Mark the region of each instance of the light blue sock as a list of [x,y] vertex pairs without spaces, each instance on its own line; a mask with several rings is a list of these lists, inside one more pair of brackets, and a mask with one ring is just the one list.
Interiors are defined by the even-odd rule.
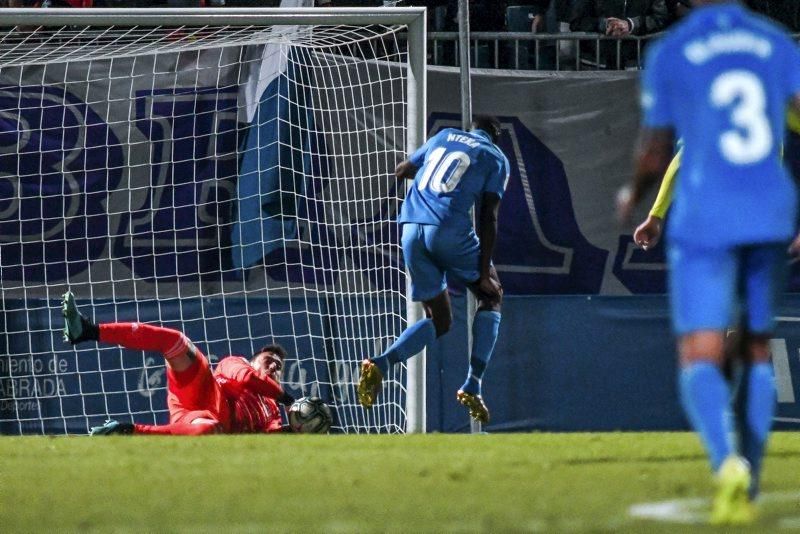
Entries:
[[470,365],[466,381],[460,389],[466,392],[476,395],[481,395],[481,380],[493,352],[498,335],[501,316],[500,312],[490,311],[479,311],[475,313],[472,329],[473,339],[472,350],[470,358]]
[[383,375],[385,376],[390,366],[396,363],[402,362],[419,353],[424,348],[431,344],[436,338],[436,332],[433,322],[430,318],[426,318],[417,322],[405,329],[395,341],[384,353],[377,357],[372,359],[372,362],[377,365]]
[[772,368],[769,363],[758,363],[747,367],[744,371],[741,387],[743,396],[742,411],[741,439],[742,453],[751,465],[752,477],[752,482],[750,490],[750,497],[754,499],[758,493],[761,467],[766,444],[771,427],[777,404],[776,393]]
[[709,456],[713,471],[716,472],[726,457],[731,454],[733,449],[729,440],[730,426],[726,412],[729,405],[729,388],[720,370],[715,364],[708,362],[697,362],[689,365],[681,369],[679,378],[682,404],[693,428],[699,434]]

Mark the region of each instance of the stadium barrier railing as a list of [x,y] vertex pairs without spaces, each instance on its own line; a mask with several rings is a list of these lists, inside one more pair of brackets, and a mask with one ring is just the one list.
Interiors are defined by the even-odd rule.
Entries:
[[[472,66],[482,68],[508,68],[528,70],[568,70],[637,69],[642,67],[643,52],[648,41],[657,38],[660,34],[640,36],[613,37],[584,32],[552,33],[535,34],[528,32],[475,32],[470,35]],[[430,64],[458,66],[458,32],[428,32]]]
[[[644,65],[644,51],[648,43],[660,37],[662,32],[641,36],[612,37],[588,32],[547,33],[513,32],[475,32],[470,34],[470,53],[472,66],[479,68],[503,68],[519,70],[577,71],[582,70],[640,70]],[[428,32],[429,52],[429,64],[445,66],[459,66],[458,32]],[[800,42],[800,34],[793,34],[794,39]]]

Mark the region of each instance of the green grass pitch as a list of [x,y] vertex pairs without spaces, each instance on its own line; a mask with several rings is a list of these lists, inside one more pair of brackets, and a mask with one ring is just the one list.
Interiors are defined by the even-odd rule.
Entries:
[[[706,460],[695,435],[685,433],[527,434],[479,435],[217,436],[193,438],[133,437],[0,437],[0,527],[3,532],[530,532],[578,531],[676,532],[718,530],[695,524],[707,510],[707,499],[713,492]],[[765,472],[759,523],[750,530],[761,532],[800,528],[800,434],[784,432],[773,435]],[[654,509],[662,520],[637,517],[631,510]]]

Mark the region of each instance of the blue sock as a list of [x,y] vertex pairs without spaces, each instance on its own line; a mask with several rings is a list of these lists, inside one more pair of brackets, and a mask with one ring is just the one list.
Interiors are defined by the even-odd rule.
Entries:
[[476,395],[481,395],[481,380],[493,352],[499,329],[501,313],[493,311],[479,311],[475,314],[472,328],[473,340],[472,350],[470,358],[470,365],[466,381],[460,389],[466,392]]
[[777,401],[772,368],[769,363],[758,363],[745,368],[740,387],[743,401],[739,406],[741,422],[740,437],[743,456],[747,459],[750,464],[752,473],[752,482],[750,490],[750,496],[753,500],[758,494],[761,467],[766,444],[776,408]]
[[377,365],[383,375],[386,375],[390,366],[396,363],[402,362],[419,353],[436,339],[436,332],[433,322],[430,318],[426,318],[417,322],[405,329],[395,341],[384,353],[377,357],[372,359],[372,362]]
[[713,471],[716,472],[726,457],[731,454],[733,449],[729,439],[729,423],[726,411],[729,405],[729,388],[720,370],[715,364],[708,362],[699,362],[688,365],[680,370],[680,388],[682,404],[691,424],[695,431],[699,434],[709,456]]

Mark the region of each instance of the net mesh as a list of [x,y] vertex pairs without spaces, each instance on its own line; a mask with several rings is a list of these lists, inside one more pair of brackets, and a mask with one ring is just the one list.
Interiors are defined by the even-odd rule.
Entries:
[[61,340],[60,295],[71,288],[83,313],[98,322],[141,321],[183,330],[213,362],[229,354],[249,356],[262,346],[277,341],[290,353],[282,379],[293,395],[319,395],[335,409],[334,430],[348,432],[402,432],[405,426],[405,367],[390,372],[377,406],[366,412],[357,403],[355,387],[360,359],[377,354],[405,327],[405,281],[394,220],[403,193],[391,172],[405,154],[407,57],[399,26],[175,27],[79,27],[6,29],[0,38],[0,366],[0,430],[4,433],[83,433],[108,417],[145,423],[166,423],[166,375],[162,356],[91,343],[72,348]]

